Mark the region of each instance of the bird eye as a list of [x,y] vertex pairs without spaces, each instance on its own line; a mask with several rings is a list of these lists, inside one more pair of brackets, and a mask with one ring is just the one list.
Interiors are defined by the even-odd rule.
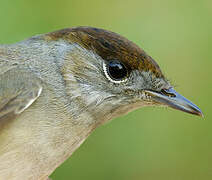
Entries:
[[106,77],[111,81],[115,83],[119,83],[124,82],[128,79],[126,78],[128,74],[127,68],[124,65],[124,64],[116,60],[112,60],[108,62],[104,62],[103,67]]

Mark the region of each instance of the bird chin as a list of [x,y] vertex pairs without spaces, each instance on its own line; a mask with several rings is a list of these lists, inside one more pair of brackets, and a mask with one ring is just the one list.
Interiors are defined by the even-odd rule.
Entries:
[[125,115],[133,111],[142,107],[148,106],[152,106],[152,102],[137,100],[139,101],[136,101],[132,103],[120,106],[116,108],[111,111],[112,115],[113,118],[111,119],[124,115]]

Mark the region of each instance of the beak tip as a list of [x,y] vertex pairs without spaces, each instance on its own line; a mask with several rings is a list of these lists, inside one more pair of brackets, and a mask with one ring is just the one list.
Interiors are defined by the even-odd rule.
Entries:
[[191,103],[192,104],[189,104],[193,106],[190,106],[192,110],[192,111],[189,112],[189,111],[186,112],[191,113],[198,116],[202,118],[204,118],[204,115],[202,111],[195,105]]
[[202,118],[204,118],[204,113],[203,115],[202,111],[200,111],[196,114]]

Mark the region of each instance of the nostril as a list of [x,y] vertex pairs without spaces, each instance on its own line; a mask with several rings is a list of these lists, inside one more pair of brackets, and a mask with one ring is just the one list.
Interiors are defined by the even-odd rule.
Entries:
[[175,97],[177,96],[173,93],[171,93],[170,94],[169,89],[162,89],[161,92],[163,95],[170,97]]

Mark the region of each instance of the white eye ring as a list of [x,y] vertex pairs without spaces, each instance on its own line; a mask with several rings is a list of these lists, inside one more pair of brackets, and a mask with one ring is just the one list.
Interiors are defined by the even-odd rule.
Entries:
[[116,80],[112,79],[108,73],[107,63],[103,62],[103,70],[105,75],[108,80],[114,83],[118,84],[123,83],[127,81],[127,78],[125,78],[121,80]]

